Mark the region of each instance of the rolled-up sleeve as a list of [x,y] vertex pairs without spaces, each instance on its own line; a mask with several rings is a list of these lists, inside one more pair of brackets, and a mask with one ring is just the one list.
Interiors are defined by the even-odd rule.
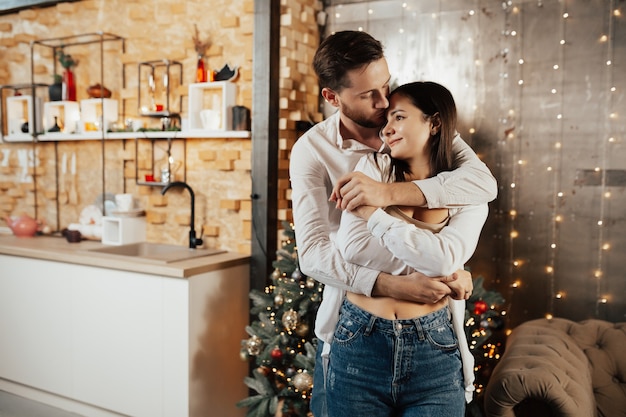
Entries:
[[419,187],[426,199],[428,208],[450,208],[467,205],[473,205],[487,203],[494,200],[497,196],[497,181],[487,166],[482,162],[471,148],[458,134],[453,141],[453,151],[456,156],[456,169],[452,171],[446,171],[427,179],[412,181]]

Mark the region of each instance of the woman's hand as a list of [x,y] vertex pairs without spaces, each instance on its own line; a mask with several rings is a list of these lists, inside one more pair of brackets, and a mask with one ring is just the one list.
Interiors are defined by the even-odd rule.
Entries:
[[372,206],[362,205],[352,210],[352,213],[361,218],[365,220],[369,220],[369,219],[372,214],[377,208]]

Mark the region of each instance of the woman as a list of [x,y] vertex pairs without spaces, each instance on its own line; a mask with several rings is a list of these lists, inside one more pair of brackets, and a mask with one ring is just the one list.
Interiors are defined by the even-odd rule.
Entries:
[[[372,416],[464,416],[464,402],[471,400],[473,389],[473,358],[467,346],[463,328],[464,304],[470,293],[456,294],[460,301],[446,298],[434,304],[420,304],[384,297],[375,298],[348,292],[343,302],[331,348],[327,382],[329,416],[333,417],[363,415]],[[336,240],[337,245],[347,261],[392,273],[406,273],[414,269],[431,276],[448,275],[461,268],[474,252],[488,212],[487,204],[450,209],[433,209],[391,206],[384,209],[364,206],[352,212],[344,212]],[[373,153],[362,158],[356,168],[378,181],[411,181],[427,178],[456,168],[451,148],[456,129],[456,109],[453,97],[445,87],[431,82],[416,82],[401,86],[391,93],[386,125],[381,132],[390,150],[390,155]]]

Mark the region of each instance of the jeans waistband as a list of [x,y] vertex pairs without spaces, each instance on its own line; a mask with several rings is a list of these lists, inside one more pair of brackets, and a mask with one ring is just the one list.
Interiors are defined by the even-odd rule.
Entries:
[[380,331],[387,331],[396,333],[400,330],[413,330],[411,329],[426,331],[432,328],[436,328],[450,322],[451,316],[449,308],[447,306],[426,315],[408,319],[391,320],[376,316],[362,309],[348,300],[344,298],[341,309],[341,315]]

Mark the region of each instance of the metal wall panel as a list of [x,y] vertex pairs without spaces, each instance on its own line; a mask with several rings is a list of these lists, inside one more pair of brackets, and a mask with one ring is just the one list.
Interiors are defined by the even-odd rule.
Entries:
[[459,131],[498,177],[499,198],[490,204],[491,213],[471,265],[474,274],[486,277],[486,286],[499,290],[507,300],[509,326],[548,315],[574,319],[598,318],[616,322],[626,320],[626,149],[624,145],[626,138],[626,11],[623,3],[612,0],[530,1],[393,0],[360,2],[334,0],[329,3],[326,33],[347,29],[366,30],[384,43],[394,81],[398,84],[416,80],[432,80],[444,84],[454,93],[459,112]]

